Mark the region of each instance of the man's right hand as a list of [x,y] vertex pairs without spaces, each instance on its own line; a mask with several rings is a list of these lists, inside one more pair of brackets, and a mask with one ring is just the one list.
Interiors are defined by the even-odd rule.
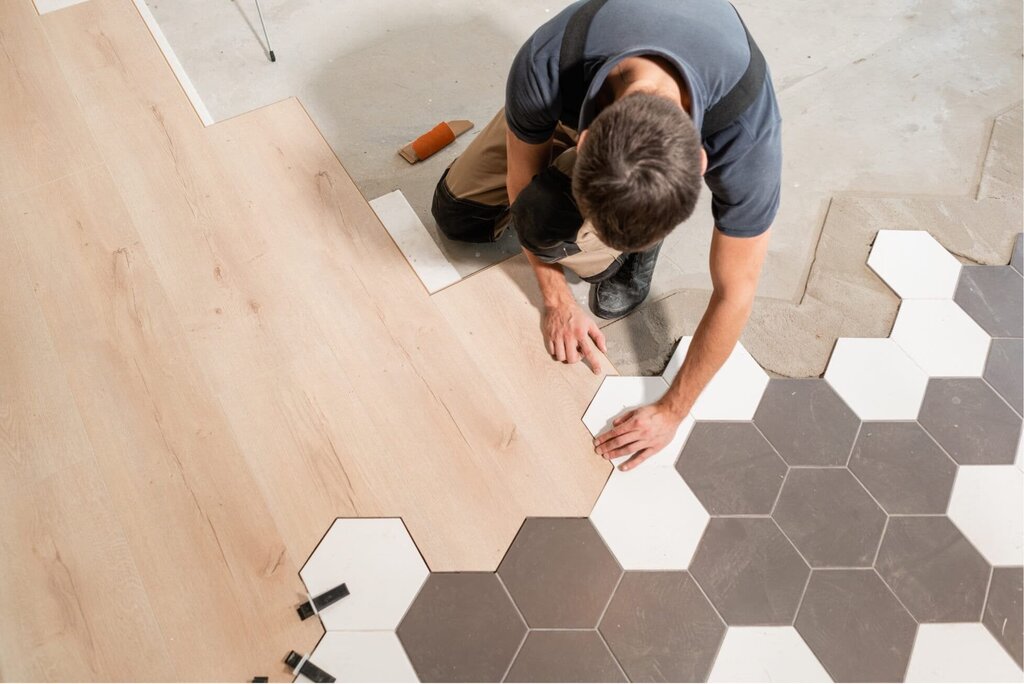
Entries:
[[595,349],[607,354],[604,334],[592,319],[584,313],[574,300],[568,301],[545,307],[542,320],[542,329],[547,351],[555,360],[566,363],[577,363],[582,357],[595,374],[601,373],[601,361]]

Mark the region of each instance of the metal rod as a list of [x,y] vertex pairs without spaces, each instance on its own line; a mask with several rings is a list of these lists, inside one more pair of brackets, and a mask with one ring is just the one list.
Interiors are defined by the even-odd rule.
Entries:
[[276,61],[276,56],[270,44],[269,38],[261,9],[259,0],[255,0],[255,3],[267,46],[269,59],[272,63]]

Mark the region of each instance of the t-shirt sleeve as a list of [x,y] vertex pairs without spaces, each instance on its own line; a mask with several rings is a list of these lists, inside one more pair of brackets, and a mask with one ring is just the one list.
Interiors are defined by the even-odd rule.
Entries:
[[546,142],[553,134],[558,122],[560,103],[557,92],[557,66],[553,67],[544,60],[535,58],[534,38],[530,38],[521,48],[513,61],[507,82],[505,115],[508,127],[521,141],[534,144]]
[[762,127],[755,134],[741,121],[712,137],[707,143],[707,155],[716,162],[705,172],[705,181],[712,194],[712,212],[716,227],[724,234],[735,237],[752,237],[762,234],[771,226],[779,208],[781,183],[781,122],[776,120],[772,125]]

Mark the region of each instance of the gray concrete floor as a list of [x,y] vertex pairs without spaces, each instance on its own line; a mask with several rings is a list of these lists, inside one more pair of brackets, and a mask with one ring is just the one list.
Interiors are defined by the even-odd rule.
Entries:
[[[759,294],[780,304],[801,302],[830,201],[837,195],[975,198],[994,118],[1021,100],[1021,4],[1016,0],[871,0],[855,3],[825,3],[815,0],[735,1],[770,64],[784,119],[784,193]],[[478,1],[262,0],[277,63],[268,63],[252,0],[146,0],[213,117],[218,121],[293,95],[302,101],[368,199],[401,188],[428,228],[436,233],[428,212],[430,193],[441,171],[471,139],[472,132],[429,161],[410,167],[395,154],[398,148],[441,120],[467,117],[482,126],[502,103],[505,76],[514,53],[533,29],[567,4],[566,0]],[[706,263],[712,228],[707,192],[696,215],[669,238],[658,265],[651,299],[654,303],[677,291],[697,302],[710,286]],[[437,238],[442,250],[464,275],[518,250],[513,241],[489,248],[456,245]],[[813,374],[814,364],[781,364],[754,353],[764,365],[788,374]],[[1020,226],[1005,228],[1010,240]]]

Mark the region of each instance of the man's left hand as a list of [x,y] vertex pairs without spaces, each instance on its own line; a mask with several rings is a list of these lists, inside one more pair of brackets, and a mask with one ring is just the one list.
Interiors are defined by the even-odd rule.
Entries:
[[595,451],[605,459],[612,459],[633,454],[628,460],[619,466],[620,470],[630,470],[667,446],[674,437],[681,421],[677,415],[659,403],[631,410],[612,421],[614,426],[594,439]]

